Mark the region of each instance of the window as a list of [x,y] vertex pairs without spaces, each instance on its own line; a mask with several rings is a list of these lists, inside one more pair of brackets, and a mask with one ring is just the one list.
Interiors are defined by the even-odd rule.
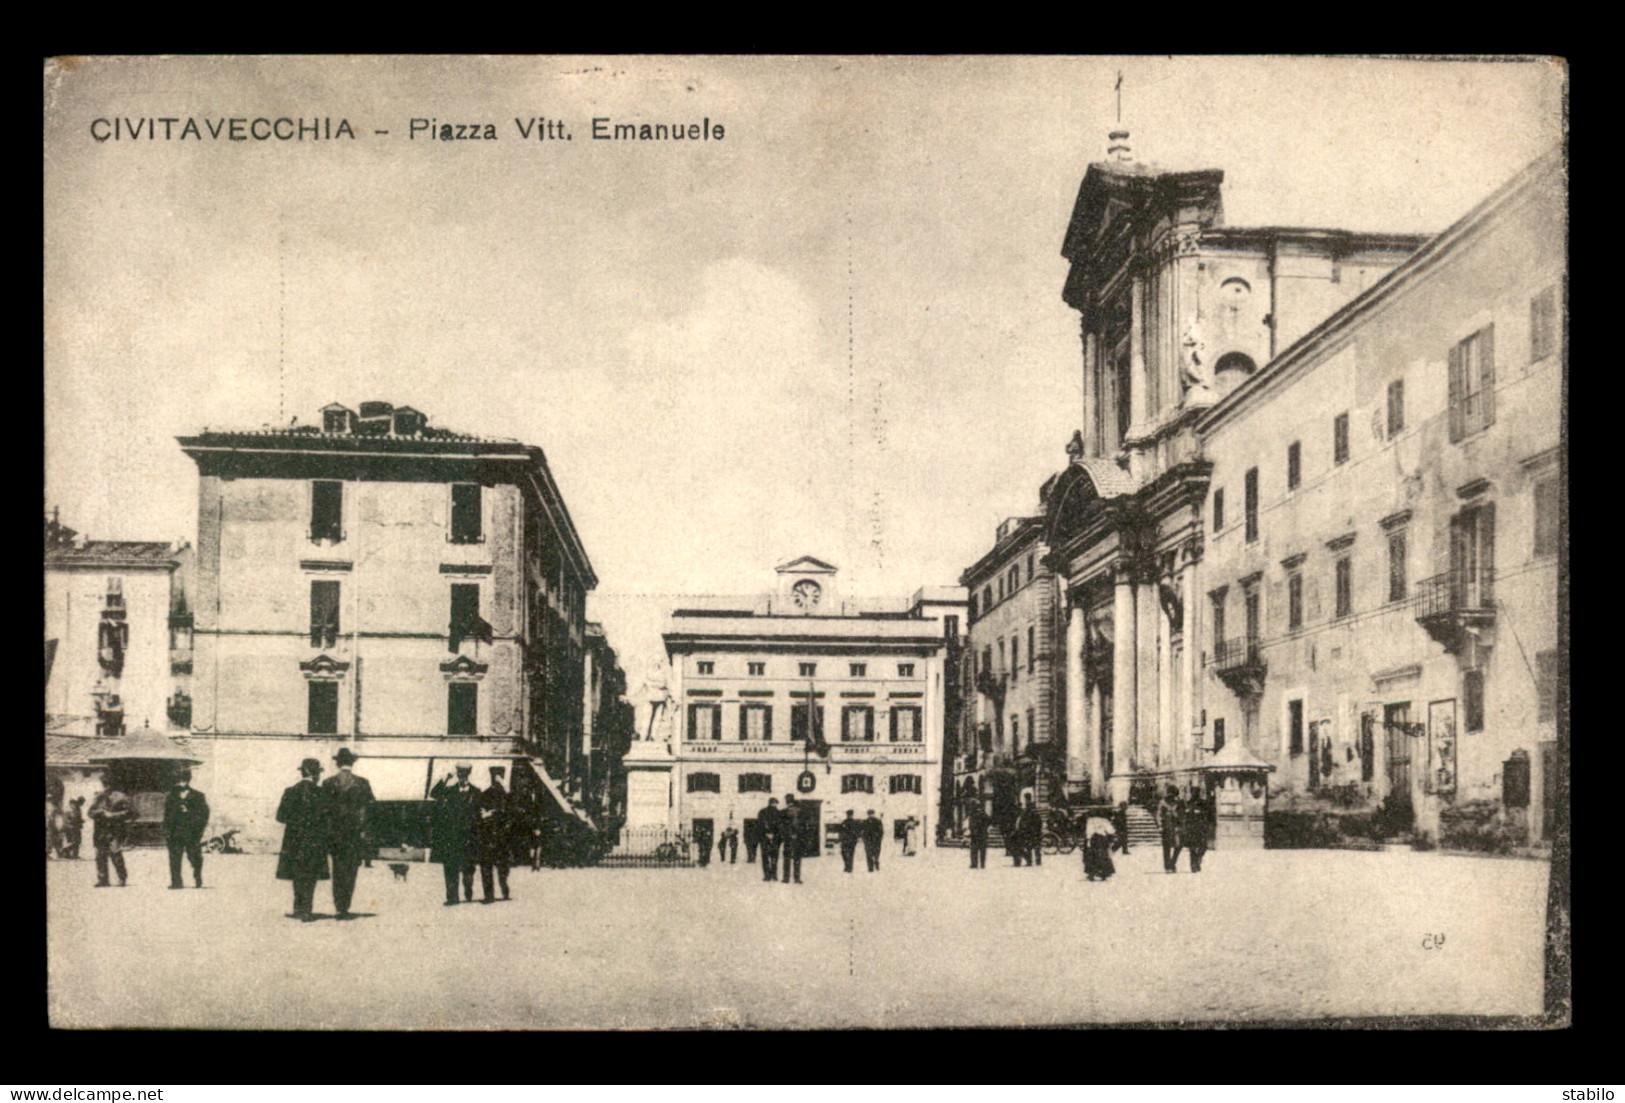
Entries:
[[750,662],[747,664],[749,676],[765,676],[765,662]]
[[799,664],[799,676],[811,678],[816,675],[816,663],[804,662]]
[[984,586],[982,606],[984,615],[992,608],[994,604],[991,585]]
[[992,676],[994,671],[991,646],[986,646],[983,651],[981,666],[982,673]]
[[1530,305],[1530,330],[1531,362],[1539,361],[1552,354],[1556,349],[1557,319],[1557,304],[1556,287],[1544,289],[1533,298]]
[[167,712],[170,726],[180,728],[191,728],[192,702],[190,695],[178,690],[174,696],[167,700]]
[[689,741],[716,741],[721,739],[721,705],[691,704],[689,708]]
[[1448,363],[1449,433],[1452,443],[1493,425],[1495,419],[1494,386],[1494,328],[1492,324],[1465,339],[1450,349]]
[[450,682],[448,686],[448,735],[478,735],[477,715],[478,682]]
[[1216,651],[1222,648],[1225,641],[1225,592],[1220,592],[1211,596],[1212,606],[1213,642]]
[[1534,556],[1555,555],[1559,549],[1559,513],[1561,502],[1559,496],[1559,486],[1556,479],[1548,479],[1535,483],[1534,488]]
[[1301,628],[1303,621],[1303,577],[1301,572],[1295,571],[1288,575],[1288,629],[1295,630]]
[[315,481],[312,485],[310,536],[311,541],[343,541],[342,519],[343,484],[335,481]]
[[760,792],[769,793],[773,792],[772,783],[772,775],[765,773],[743,773],[738,776],[738,789],[739,793]]
[[1012,751],[1019,751],[1021,745],[1020,740],[1021,723],[1019,714],[1012,713],[1010,717],[1011,747]]
[[334,681],[313,681],[307,681],[308,708],[307,713],[307,733],[312,734],[336,734],[338,730],[338,683]]
[[1224,747],[1226,738],[1225,731],[1225,720],[1222,718],[1217,718],[1214,722],[1213,745],[1212,749],[1215,753],[1219,751]]
[[1558,653],[1555,649],[1536,653],[1537,722],[1555,721],[1558,680]]
[[1468,669],[1463,672],[1462,695],[1463,700],[1464,728],[1465,732],[1481,732],[1484,728],[1484,692],[1485,684],[1483,669]]
[[911,663],[899,663],[897,669],[898,677],[903,678],[911,678],[915,676],[915,664]]
[[1408,594],[1407,555],[1407,536],[1403,529],[1390,534],[1388,539],[1389,575],[1389,587],[1388,600],[1392,602],[1403,601]]
[[1011,679],[1012,683],[1017,681],[1020,666],[1019,653],[1019,636],[1012,636],[1010,642],[1011,670]]
[[740,729],[739,738],[743,741],[771,741],[771,706],[758,704],[745,704],[740,708]]
[[1299,485],[1301,480],[1301,442],[1294,441],[1288,446],[1287,455],[1287,484],[1288,490],[1296,489]]
[[479,543],[482,539],[482,487],[478,484],[452,484],[451,529],[450,538],[452,543]]
[[1246,635],[1251,650],[1252,645],[1260,636],[1260,593],[1256,584],[1247,586],[1244,590],[1244,611]]
[[1010,585],[1009,589],[1012,594],[1020,588],[1020,564],[1018,563],[1011,567],[1010,576]]
[[1026,721],[1029,743],[1030,744],[1036,740],[1035,709],[1029,708],[1026,715]]
[[1349,455],[1349,415],[1346,411],[1337,415],[1334,419],[1333,434],[1334,432],[1333,451],[1334,465],[1340,465],[1348,461]]
[[842,708],[842,725],[841,738],[843,742],[872,742],[874,738],[874,709],[869,705],[849,705]]
[[1028,631],[1027,666],[1029,673],[1034,671],[1036,658],[1035,633],[1035,626],[1029,626]]
[[1005,662],[1006,654],[1006,648],[1004,640],[1001,639],[997,641],[998,655],[998,670],[1002,675],[1006,670]]
[[697,661],[697,674],[702,675],[710,675],[714,673],[714,661]]
[[843,774],[841,780],[841,790],[842,794],[853,793],[873,793],[874,789],[872,776],[865,774]]
[[969,620],[975,620],[977,616],[977,608],[978,596],[973,593],[969,595],[967,612]]
[[889,791],[894,794],[903,793],[912,793],[916,794],[923,793],[922,777],[918,775],[897,774],[890,777]]
[[712,772],[696,772],[687,775],[687,792],[692,793],[706,792],[720,793],[720,775]]
[[959,616],[946,616],[944,619],[944,634],[945,638],[952,641],[956,641],[959,637]]
[[310,595],[310,643],[312,647],[329,648],[336,646],[339,627],[340,583],[336,581],[317,580],[311,582]]
[[1223,488],[1214,489],[1212,500],[1213,532],[1217,533],[1224,527],[1224,493]]
[[480,586],[475,583],[452,583],[451,588],[451,619],[449,631],[449,650],[456,651],[465,639],[473,638],[491,642],[490,628],[481,618],[479,612]]
[[1453,519],[1451,529],[1451,578],[1453,607],[1459,609],[1489,608],[1493,605],[1494,559],[1494,505],[1488,504],[1462,511]]
[[866,663],[849,663],[849,676],[855,678],[861,678],[866,677]]
[[[799,741],[808,740],[808,718],[809,706],[803,703],[792,705],[791,718],[791,739]],[[814,713],[815,732],[822,737],[824,727],[824,707],[819,705]]]
[[1351,557],[1345,555],[1337,559],[1334,566],[1335,580],[1335,617],[1340,618],[1349,616],[1352,611],[1352,566]]
[[1405,422],[1404,413],[1404,384],[1402,379],[1389,382],[1387,389],[1387,437],[1392,438],[1404,429]]
[[914,706],[893,706],[890,711],[890,741],[894,743],[920,742],[922,737],[921,722],[921,710]]
[[1005,578],[1001,576],[998,580],[998,596],[1000,601],[1004,600],[1006,595],[1005,584]]
[[1289,754],[1294,755],[1301,755],[1304,749],[1303,702],[1300,698],[1288,701],[1289,715],[1288,721],[1289,731]]
[[122,590],[122,578],[118,576],[111,576],[106,579],[106,589],[104,603],[105,609],[124,609],[125,605]]
[[1247,470],[1244,483],[1245,537],[1246,542],[1255,542],[1258,537],[1258,469],[1254,467]]
[[1030,553],[1027,560],[1027,575],[1030,582],[1035,575],[1035,567],[1036,553]]

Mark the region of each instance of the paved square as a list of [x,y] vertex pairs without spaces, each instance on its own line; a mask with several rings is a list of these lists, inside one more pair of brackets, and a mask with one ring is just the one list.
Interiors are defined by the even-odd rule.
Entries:
[[[670,870],[514,870],[514,902],[445,908],[439,866],[416,864],[401,883],[382,862],[361,873],[356,906],[369,916],[350,923],[291,921],[291,885],[274,880],[274,856],[209,856],[204,890],[169,891],[163,851],[132,851],[130,887],[95,889],[93,862],[48,862],[50,1010],[52,1026],[397,1029],[596,1027],[907,1027],[1436,1014],[1535,1015],[1541,1012],[1546,863],[1399,852],[1278,851],[1210,852],[1201,875],[1162,873],[1159,853],[1137,848],[1108,883],[1085,883],[1077,853],[1018,870],[997,853],[986,871],[970,871],[965,851],[926,852],[908,859],[888,848],[880,873],[845,875],[838,856],[805,861],[803,886],[762,883],[759,871],[740,865]],[[330,882],[318,886],[317,909],[331,911]]]

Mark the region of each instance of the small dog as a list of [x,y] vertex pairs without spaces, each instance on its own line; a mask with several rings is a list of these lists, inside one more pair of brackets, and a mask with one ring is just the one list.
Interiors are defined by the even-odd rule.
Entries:
[[410,867],[407,863],[390,863],[389,867],[393,874],[395,880],[405,882],[407,879]]

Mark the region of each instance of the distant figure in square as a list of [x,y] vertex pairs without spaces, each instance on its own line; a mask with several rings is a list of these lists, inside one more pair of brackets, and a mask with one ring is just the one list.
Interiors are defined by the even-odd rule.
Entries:
[[866,821],[862,822],[856,820],[854,810],[848,808],[845,819],[837,826],[837,837],[845,872],[849,874],[854,871],[854,857],[859,840],[866,835]]
[[748,865],[756,865],[760,834],[759,822],[755,819],[748,819],[745,823],[743,830],[743,839],[746,850],[746,861]]
[[293,881],[294,909],[289,917],[307,922],[314,921],[313,904],[316,881],[328,879],[329,833],[328,796],[319,786],[322,768],[318,760],[306,757],[300,765],[300,781],[284,791],[276,816],[277,821],[286,825],[276,873],[277,878]]
[[1181,835],[1189,855],[1191,872],[1200,872],[1205,853],[1208,848],[1212,821],[1208,799],[1199,791],[1194,791],[1185,806]]
[[1119,803],[1112,820],[1115,838],[1112,845],[1126,857],[1129,853],[1128,812],[1128,802],[1124,801]]
[[84,815],[83,807],[86,799],[81,796],[72,799],[69,803],[64,831],[64,857],[70,859],[79,859],[81,850]]
[[1158,805],[1157,816],[1160,832],[1165,872],[1172,873],[1177,872],[1177,861],[1182,845],[1180,837],[1183,815],[1183,810],[1176,788],[1170,785]]
[[990,819],[981,801],[978,797],[972,801],[967,812],[967,820],[970,848],[970,869],[986,869]]
[[503,901],[510,899],[509,872],[509,852],[511,832],[511,810],[510,799],[503,783],[505,767],[495,766],[489,769],[490,785],[478,798],[477,815],[472,831],[471,859],[479,864],[483,904],[493,903],[495,887],[500,886]]
[[710,863],[713,839],[713,829],[710,823],[695,822],[693,826],[693,840],[696,848],[698,865],[702,867],[708,867]]
[[806,825],[803,809],[794,794],[786,794],[784,810],[781,814],[781,829],[783,853],[782,862],[782,883],[801,883],[802,843]]
[[903,834],[903,856],[912,856],[916,855],[920,826],[919,820],[915,816],[910,816],[904,821]]
[[182,855],[187,858],[191,867],[195,888],[201,888],[202,840],[209,818],[209,808],[204,794],[191,787],[191,770],[182,768],[177,775],[175,784],[166,799],[163,823],[169,857],[170,889],[182,889]]
[[97,876],[96,887],[109,887],[109,864],[117,874],[119,887],[123,887],[127,882],[127,874],[123,851],[127,838],[128,825],[134,817],[134,808],[127,795],[115,788],[104,774],[100,781],[100,788],[88,812],[92,822]]
[[718,851],[718,860],[720,865],[722,860],[724,846],[727,853],[728,864],[737,864],[739,841],[739,829],[730,822],[723,834],[722,841]]
[[1016,866],[1041,864],[1042,818],[1034,804],[1032,794],[1023,794],[1024,803],[1015,823],[1016,846],[1015,859]]
[[359,868],[370,855],[369,831],[374,796],[367,779],[355,775],[352,769],[358,757],[348,748],[340,748],[333,758],[339,771],[321,785],[329,803],[330,848],[332,859],[332,891],[337,918],[344,921],[352,918],[351,905]]
[[472,765],[460,762],[455,768],[455,783],[451,773],[439,780],[431,791],[434,807],[431,822],[432,861],[442,864],[447,906],[458,905],[457,883],[461,880],[465,902],[472,902],[474,869],[470,854],[470,834],[479,809],[480,791],[469,783]]
[[778,852],[780,847],[783,823],[783,814],[778,807],[777,798],[770,797],[767,804],[759,811],[757,819],[757,832],[760,844],[763,881],[772,882],[777,881],[778,863]]
[[880,854],[884,836],[884,825],[871,808],[862,826],[862,838],[869,873],[879,871],[880,861]]
[[1115,869],[1111,856],[1114,832],[1113,827],[1106,819],[1099,817],[1088,817],[1085,826],[1085,839],[1082,858],[1087,881],[1104,881],[1114,874]]

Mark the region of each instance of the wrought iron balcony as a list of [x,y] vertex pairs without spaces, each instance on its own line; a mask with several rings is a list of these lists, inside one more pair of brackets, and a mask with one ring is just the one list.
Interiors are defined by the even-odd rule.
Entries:
[[1261,695],[1267,668],[1258,636],[1243,636],[1224,641],[1216,646],[1211,663],[1217,675],[1237,695]]
[[1493,571],[1488,569],[1454,569],[1424,580],[1416,588],[1415,619],[1449,654],[1458,652],[1469,635],[1478,635],[1494,625]]

